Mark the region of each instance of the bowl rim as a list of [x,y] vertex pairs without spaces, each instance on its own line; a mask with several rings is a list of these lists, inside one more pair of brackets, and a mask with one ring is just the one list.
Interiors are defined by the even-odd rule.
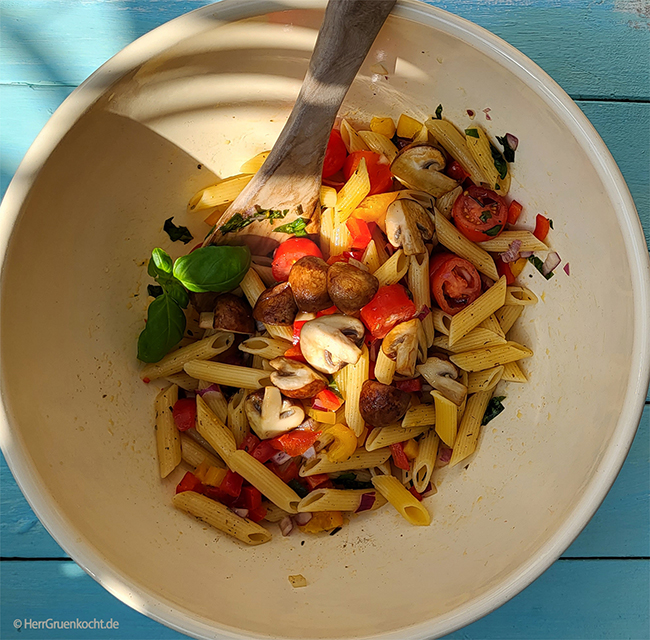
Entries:
[[[427,24],[460,38],[500,64],[527,84],[573,132],[580,146],[588,152],[610,200],[617,205],[615,211],[627,253],[634,296],[634,325],[633,354],[624,404],[609,447],[585,489],[580,501],[550,539],[526,562],[505,576],[498,585],[439,618],[371,637],[387,640],[423,640],[448,634],[481,618],[511,599],[541,575],[573,542],[599,507],[619,473],[635,435],[644,407],[650,375],[650,259],[640,221],[627,186],[611,154],[589,120],[558,84],[522,53],[487,30],[463,18],[416,0],[398,0],[393,15]],[[227,22],[256,16],[272,11],[295,9],[323,9],[327,0],[222,0],[182,15],[158,27],[126,46],[77,87],[55,112],[33,143],[18,168],[0,205],[0,258],[4,266],[13,228],[32,185],[52,152],[67,132],[112,84],[154,56],[187,37],[215,27],[213,21],[203,20],[207,15]],[[47,489],[32,466],[30,456],[20,436],[11,430],[3,397],[0,415],[0,443],[9,467],[32,509],[55,540],[86,572],[117,598],[135,610],[175,630],[199,638],[215,638],[215,625],[132,581],[102,556],[54,506]],[[234,628],[218,626],[220,636],[241,640],[252,637],[265,638],[271,635],[245,634]]]

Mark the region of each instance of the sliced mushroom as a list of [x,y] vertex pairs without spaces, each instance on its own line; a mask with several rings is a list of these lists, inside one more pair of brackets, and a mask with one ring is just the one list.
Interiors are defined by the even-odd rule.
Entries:
[[459,374],[458,370],[452,362],[438,357],[429,357],[424,364],[416,366],[417,370],[427,381],[433,388],[439,391],[447,398],[457,405],[461,405],[467,394],[467,387],[456,380]]
[[252,429],[261,439],[269,439],[298,427],[304,421],[304,410],[298,402],[283,397],[279,389],[273,385],[249,394],[245,402],[245,411]]
[[410,401],[410,394],[393,386],[384,384],[371,380],[366,380],[362,387],[359,402],[359,411],[366,422],[374,427],[385,427],[396,423],[406,414]]
[[329,265],[321,258],[314,256],[304,256],[293,265],[289,274],[289,281],[298,309],[304,312],[317,312],[328,308],[333,305],[329,297],[327,284]]
[[204,329],[217,329],[229,331],[234,333],[251,334],[255,332],[255,325],[250,306],[243,300],[234,294],[226,293],[218,297],[215,303],[214,312],[201,312],[199,326]]
[[272,325],[287,326],[292,325],[295,317],[298,310],[289,283],[285,282],[265,290],[258,299],[253,310],[253,315],[254,319],[265,324]]
[[417,361],[419,348],[418,331],[419,320],[416,318],[397,325],[386,335],[382,342],[382,350],[385,355],[396,362],[396,366],[395,373],[412,379],[415,375],[415,369]]
[[430,241],[433,237],[435,230],[435,226],[432,218],[423,206],[414,200],[406,199],[398,199],[389,205],[386,215],[386,234],[389,241],[396,248],[402,247],[405,255],[411,255],[422,254],[426,252],[425,241]]
[[427,144],[413,144],[402,149],[391,165],[391,173],[410,188],[427,192],[435,197],[439,197],[457,187],[457,182],[440,172],[445,168],[445,158],[443,153],[437,148]]
[[360,347],[363,341],[365,329],[361,321],[351,317],[336,314],[321,317],[306,323],[302,328],[300,338],[300,346],[305,359],[317,370],[328,374],[332,374],[338,371],[348,364],[356,364],[361,354]]
[[327,278],[327,287],[330,299],[340,311],[347,315],[354,315],[364,306],[370,302],[379,288],[379,281],[375,276],[353,265],[343,262],[337,262],[329,267]]
[[304,399],[313,397],[327,387],[328,383],[327,379],[305,364],[285,357],[277,357],[268,362],[275,370],[270,377],[272,383],[281,390],[284,395],[290,398]]

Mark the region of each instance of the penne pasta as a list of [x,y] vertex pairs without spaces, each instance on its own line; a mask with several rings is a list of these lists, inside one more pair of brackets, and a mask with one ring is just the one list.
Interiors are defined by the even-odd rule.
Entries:
[[269,503],[263,503],[267,511],[266,513],[265,520],[273,523],[281,521],[284,518],[291,515],[291,514],[283,509],[272,503],[268,502]]
[[460,424],[451,458],[449,464],[451,468],[469,456],[475,451],[480,433],[482,420],[489,401],[492,396],[492,391],[483,391],[474,394],[467,399],[467,406]]
[[434,390],[431,394],[435,401],[436,421],[435,430],[442,442],[449,447],[453,448],[457,432],[458,406],[439,392]]
[[[203,400],[214,414],[225,424],[227,420],[227,408],[228,404],[221,390],[215,390],[206,391],[201,394]],[[203,380],[199,380],[199,389],[202,390],[206,389],[211,386],[211,383]]]
[[405,276],[409,268],[410,261],[408,256],[404,254],[402,249],[398,249],[394,254],[375,271],[373,275],[378,279],[380,287],[385,286],[389,286],[398,282]]
[[388,260],[389,256],[385,248],[386,244],[386,241],[379,226],[375,226],[371,233],[372,238],[375,243],[375,246],[379,260],[381,266]]
[[199,444],[191,437],[185,433],[180,433],[181,452],[182,460],[191,466],[196,468],[204,462],[211,466],[219,468],[226,468],[225,464],[222,460]]
[[236,450],[227,461],[231,470],[240,475],[264,495],[269,500],[285,511],[292,514],[297,513],[297,507],[300,502],[300,498],[297,493],[286,484],[275,474],[247,452],[242,450]]
[[244,404],[248,394],[245,389],[241,389],[233,395],[228,404],[227,415],[227,424],[233,434],[237,448],[239,447],[250,430],[247,417],[244,408]]
[[381,263],[375,242],[373,239],[367,246],[362,257],[361,261],[368,269],[370,273],[374,274],[377,269],[381,266]]
[[156,437],[160,477],[165,478],[180,464],[182,456],[179,430],[176,427],[172,413],[174,405],[178,399],[178,385],[172,385],[160,391],[155,400],[155,411]]
[[495,316],[501,326],[503,332],[507,334],[510,330],[523,311],[523,305],[505,305],[495,312]]
[[418,453],[412,465],[412,479],[415,489],[420,493],[424,493],[430,481],[435,465],[439,444],[439,437],[433,429],[423,435],[419,442]]
[[237,445],[234,436],[230,430],[211,410],[198,394],[196,398],[197,408],[197,431],[227,464],[231,455],[236,449]]
[[437,308],[434,308],[430,311],[433,318],[434,327],[435,331],[444,335],[449,335],[451,323],[452,316],[448,314]]
[[320,190],[320,202],[322,207],[329,208],[333,208],[336,206],[337,198],[337,193],[336,188],[324,185],[321,185]]
[[[413,301],[419,313],[425,307],[430,310],[431,304],[431,295],[429,271],[429,256],[427,252],[423,254],[410,256],[410,264],[408,274],[408,282],[409,288],[413,296]],[[432,347],[435,335],[433,317],[430,312],[422,321],[422,327],[424,331],[426,339],[426,348]]]
[[239,388],[254,390],[258,389],[264,386],[264,382],[268,380],[270,376],[270,371],[259,370],[241,366],[227,364],[218,362],[194,360],[185,364],[185,371],[192,376],[212,383]]
[[274,276],[273,278],[272,270],[272,266],[263,265],[252,263],[251,266],[258,275],[266,287],[273,287],[276,283]]
[[334,231],[334,208],[328,207],[321,213],[320,236],[320,245],[323,256],[326,261],[330,256],[330,252]]
[[475,393],[481,391],[488,391],[494,389],[504,374],[504,366],[498,366],[486,370],[470,373],[468,376],[468,394]]
[[505,339],[505,333],[495,315],[496,314],[492,314],[477,326],[489,330],[495,333]]
[[281,339],[261,336],[256,336],[244,340],[239,346],[239,350],[269,360],[277,357],[284,356],[285,352],[290,348],[292,343]]
[[359,410],[359,400],[363,383],[369,378],[369,356],[368,349],[365,344],[362,347],[362,352],[360,357],[356,364],[350,364],[345,367],[346,371],[345,396],[346,400],[344,405],[345,409],[345,416],[347,425],[354,433],[357,437],[361,434],[365,426],[365,422]]
[[503,373],[501,379],[508,382],[527,383],[528,381],[526,376],[519,366],[517,362],[513,362],[507,363],[503,366]]
[[381,348],[378,351],[377,358],[374,371],[376,380],[382,384],[389,385],[392,383],[396,367],[396,362],[387,356],[386,355]]
[[362,158],[357,168],[339,192],[335,209],[335,227],[344,224],[352,212],[370,192],[370,183],[367,169],[365,159]]
[[486,178],[490,189],[494,189],[498,186],[500,192],[500,187],[499,183],[500,177],[499,173],[496,168],[492,154],[491,144],[489,139],[482,128],[476,125],[473,125],[465,131],[465,140],[470,154],[481,171]]
[[258,298],[267,288],[258,274],[253,270],[248,269],[248,271],[240,283],[240,286],[251,307],[254,308]]
[[477,244],[486,251],[494,253],[499,253],[508,251],[513,241],[518,240],[521,244],[520,251],[548,251],[549,247],[530,232],[525,230],[516,230],[508,231],[501,232],[497,237]]
[[[459,425],[466,409],[467,401],[467,393],[458,407],[458,417],[457,421]],[[461,370],[459,381],[466,387],[468,387],[469,381],[469,376],[468,372]]]
[[327,457],[325,452],[321,452],[315,457],[307,461],[300,470],[300,477],[307,477],[323,473],[335,473],[359,469],[367,469],[379,466],[386,462],[390,456],[390,450],[387,446],[386,448],[370,451],[362,450],[357,450],[348,460],[341,462],[330,462]]
[[288,342],[292,342],[293,336],[293,326],[265,325],[268,332],[272,337]]
[[445,218],[440,212],[436,210],[435,218],[436,226],[436,232],[439,243],[454,253],[472,263],[478,271],[486,275],[493,280],[498,280],[499,276],[493,258],[483,249],[463,236],[450,221]]
[[254,174],[261,168],[271,151],[267,150],[259,153],[255,156],[244,163],[240,168],[240,172],[245,174],[250,173]]
[[227,178],[219,183],[200,190],[190,199],[188,209],[190,211],[197,211],[228,204],[234,201],[252,179],[254,174],[252,173],[243,173],[238,175]]
[[359,131],[358,134],[370,150],[378,154],[382,154],[391,162],[394,160],[398,153],[398,149],[389,138],[382,134],[371,131]]
[[176,508],[192,515],[215,528],[249,545],[259,545],[271,540],[272,534],[265,528],[249,519],[241,517],[224,505],[198,493],[187,491],[175,495],[172,502]]
[[500,335],[487,329],[478,326],[472,330],[465,336],[450,346],[448,336],[441,336],[434,339],[434,346],[441,349],[455,353],[463,352],[498,344],[506,344],[506,339]]
[[165,379],[172,384],[176,384],[178,387],[183,389],[187,391],[196,391],[199,387],[199,380],[195,379],[183,372],[168,376],[167,375]]
[[503,275],[498,281],[477,299],[452,317],[450,325],[449,341],[449,345],[452,346],[459,340],[465,336],[504,304],[506,289],[506,279]]
[[375,510],[387,503],[386,500],[373,489],[355,490],[323,489],[318,488],[313,490],[301,500],[298,506],[298,512],[314,512],[331,511],[356,512],[361,505],[363,495],[373,495],[375,498],[370,510]]
[[352,237],[346,224],[344,222],[335,226],[331,235],[329,250],[330,256],[336,256],[352,249]]
[[377,475],[372,478],[373,485],[384,498],[411,524],[421,526],[428,526],[431,522],[431,516],[423,504],[419,502],[415,496],[408,491],[398,479],[393,476],[385,475]]
[[401,423],[402,428],[408,428],[424,426],[434,426],[436,417],[434,404],[420,404],[415,406],[411,406],[407,411]]
[[226,351],[234,343],[234,334],[227,332],[220,332],[171,352],[158,362],[145,365],[140,372],[141,379],[150,381],[183,372],[184,366],[187,362],[205,360],[212,358]]
[[366,439],[365,446],[366,450],[370,452],[378,450],[400,442],[405,442],[420,435],[430,429],[430,425],[425,425],[403,428],[400,423],[395,425],[381,428],[374,428],[368,435]]
[[538,300],[537,296],[527,288],[519,286],[508,286],[506,289],[505,305],[520,306],[525,306],[537,304]]
[[357,151],[368,150],[367,146],[363,140],[352,126],[346,119],[342,119],[340,123],[340,131],[342,139],[349,154]]
[[450,359],[455,365],[468,372],[473,372],[480,371],[533,356],[533,352],[529,349],[515,342],[510,341],[504,345],[497,345],[474,351],[470,351],[452,355]]
[[458,197],[463,192],[462,186],[459,186],[439,197],[436,202],[436,209],[446,218],[450,220],[453,206]]

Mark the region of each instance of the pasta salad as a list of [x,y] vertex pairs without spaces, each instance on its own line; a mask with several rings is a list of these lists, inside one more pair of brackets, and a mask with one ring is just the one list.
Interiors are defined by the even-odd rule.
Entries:
[[[144,382],[162,381],[165,385],[156,397],[156,441],[162,479],[180,466],[187,468],[173,499],[174,506],[253,546],[270,540],[273,522],[285,537],[297,528],[307,533],[337,532],[355,513],[393,507],[412,525],[429,525],[438,468],[460,464],[475,452],[482,427],[502,411],[504,396],[494,396],[498,382],[526,383],[520,362],[534,353],[508,335],[526,306],[537,303],[535,294],[515,280],[529,261],[548,279],[560,262],[545,242],[553,221],[539,214],[534,232],[516,227],[523,206],[508,196],[517,139],[511,133],[497,139],[503,150],[475,123],[463,131],[442,117],[442,107],[425,124],[403,113],[396,124],[390,117],[374,117],[366,127],[355,128],[344,118],[332,132],[325,157],[319,211],[286,223],[286,211],[259,209],[251,215],[221,216],[265,161],[267,151],[245,163],[240,173],[194,195],[189,210],[209,213],[205,221],[225,237],[262,220],[287,239],[266,256],[252,256],[248,247],[225,244],[198,247],[175,261],[162,249],[153,249],[148,271],[158,284],[148,287],[153,299],[137,348]],[[169,219],[164,226],[172,239],[190,243],[192,234]],[[544,262],[535,253],[548,252]]]

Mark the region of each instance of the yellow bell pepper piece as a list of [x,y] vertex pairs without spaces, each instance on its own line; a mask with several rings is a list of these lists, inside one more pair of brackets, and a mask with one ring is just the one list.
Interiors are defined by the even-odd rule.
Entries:
[[308,523],[299,527],[304,533],[319,533],[325,531],[330,531],[343,525],[343,517],[341,512],[337,511],[324,511],[314,513]]
[[398,137],[408,138],[412,138],[420,132],[423,126],[421,122],[403,113],[399,118],[396,131]]
[[194,475],[203,483],[205,479],[207,473],[211,465],[205,460],[194,470]]
[[385,219],[387,208],[398,196],[399,192],[389,192],[387,193],[377,194],[364,198],[356,209],[352,213],[352,217],[361,219],[367,222],[375,222],[385,233]]
[[224,468],[220,468],[212,466],[211,465],[204,477],[203,483],[207,485],[216,487],[220,486],[226,475],[228,471]]
[[527,262],[527,258],[520,258],[510,264],[510,269],[512,274],[515,278],[519,276]]
[[376,133],[382,134],[389,138],[393,137],[396,131],[396,127],[391,117],[386,117],[385,118],[379,117],[373,117],[370,123],[370,130]]
[[327,452],[327,457],[330,462],[342,462],[350,458],[357,448],[358,444],[358,439],[352,430],[348,427],[342,424],[336,424],[326,432],[333,437],[333,441]]
[[417,457],[419,450],[419,446],[417,442],[413,439],[409,439],[403,446],[404,453],[409,460],[413,460]]

